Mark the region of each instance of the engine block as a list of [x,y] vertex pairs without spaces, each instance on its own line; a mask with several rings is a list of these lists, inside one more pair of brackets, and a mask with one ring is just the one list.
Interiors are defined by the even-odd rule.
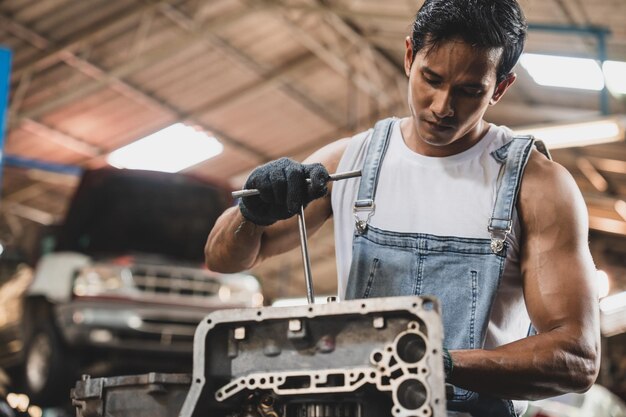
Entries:
[[429,297],[389,297],[290,307],[271,307],[217,311],[207,316],[197,328],[194,340],[194,365],[191,386],[180,413],[181,417],[219,416],[236,417],[446,417],[445,384],[442,356],[442,327],[437,300]]

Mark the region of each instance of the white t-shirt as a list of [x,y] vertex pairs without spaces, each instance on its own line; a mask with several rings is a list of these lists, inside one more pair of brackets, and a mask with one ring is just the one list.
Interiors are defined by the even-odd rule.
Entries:
[[[489,239],[490,235],[487,229],[495,201],[497,178],[501,165],[489,154],[511,140],[514,134],[508,128],[491,125],[486,135],[475,145],[462,153],[446,157],[429,157],[418,154],[407,147],[402,136],[399,120],[393,126],[389,146],[382,164],[375,199],[375,211],[368,224],[387,231]],[[509,246],[502,279],[495,298],[486,335],[485,349],[493,348],[527,336],[530,322],[523,297],[518,238],[521,232],[516,210],[514,209],[513,228],[507,239]],[[353,205],[356,198],[360,178],[334,182],[331,197],[334,221],[339,295],[340,300],[344,297],[352,258],[352,242],[354,231]],[[337,172],[351,171],[362,168],[373,129],[353,136],[340,161]],[[518,410],[525,409],[525,401],[515,405]]]

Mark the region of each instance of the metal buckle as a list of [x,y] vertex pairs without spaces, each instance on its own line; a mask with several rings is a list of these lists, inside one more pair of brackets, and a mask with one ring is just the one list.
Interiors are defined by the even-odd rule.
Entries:
[[[370,219],[375,211],[375,204],[372,200],[368,200],[367,205],[358,206],[356,201],[353,209],[353,213],[355,220],[355,227],[358,234],[363,234],[366,230]],[[359,215],[363,213],[367,214],[363,217]]]
[[504,240],[495,238],[492,237],[492,239],[490,245],[491,249],[494,254],[498,254],[499,253],[503,250],[504,246]]
[[488,226],[488,230],[491,235],[491,241],[490,246],[493,253],[496,254],[500,253],[504,248],[504,244],[508,235],[512,229],[512,223],[509,219],[507,229],[498,229]]

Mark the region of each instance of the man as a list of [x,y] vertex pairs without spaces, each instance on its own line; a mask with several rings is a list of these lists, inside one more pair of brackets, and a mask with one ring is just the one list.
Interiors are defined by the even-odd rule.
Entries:
[[[597,296],[593,280],[596,272],[587,246],[587,217],[584,203],[574,181],[567,171],[532,148],[531,138],[514,138],[510,129],[489,124],[482,118],[488,106],[496,104],[516,79],[512,69],[522,51],[527,26],[516,0],[427,0],[416,16],[412,36],[406,38],[405,71],[408,78],[409,117],[382,121],[372,130],[328,145],[307,158],[305,166],[284,158],[255,169],[246,183],[246,188],[259,188],[262,196],[246,198],[222,215],[208,239],[206,249],[208,267],[225,273],[249,268],[266,258],[298,246],[297,220],[293,216],[303,204],[310,234],[319,228],[327,218],[334,216],[340,299],[417,294],[435,294],[441,301],[445,335],[446,380],[455,386],[454,397],[447,403],[452,415],[515,416],[524,412],[526,401],[589,388],[598,374],[599,344]],[[327,184],[328,172],[363,169],[362,178]],[[530,322],[538,334],[528,337]],[[308,188],[304,179],[312,178]]]

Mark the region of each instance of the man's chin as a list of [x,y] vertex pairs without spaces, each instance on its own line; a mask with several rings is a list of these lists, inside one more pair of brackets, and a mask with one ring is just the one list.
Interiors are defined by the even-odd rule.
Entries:
[[420,137],[422,141],[428,145],[436,147],[444,147],[454,142],[454,136],[450,135],[451,136],[445,135],[435,135],[431,133],[427,132],[420,132]]

